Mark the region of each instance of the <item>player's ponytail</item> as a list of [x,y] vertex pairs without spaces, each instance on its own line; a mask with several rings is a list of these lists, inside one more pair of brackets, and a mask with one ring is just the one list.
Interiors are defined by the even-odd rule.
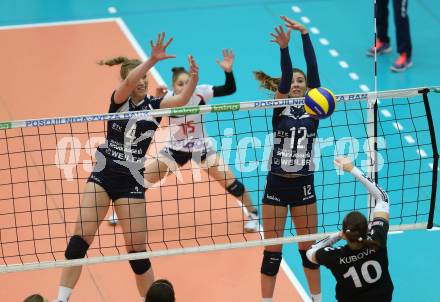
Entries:
[[279,82],[280,82],[280,78],[275,78],[270,76],[264,72],[262,71],[255,71],[253,72],[256,80],[260,82],[260,87],[263,88],[264,88],[270,91],[275,92],[277,91]]
[[189,76],[189,72],[183,67],[174,67],[171,69],[172,73],[172,82],[173,84],[177,81],[178,77],[182,74],[188,74]]
[[[272,77],[262,71],[254,71],[253,73],[255,77],[256,80],[260,82],[260,87],[268,90],[274,92],[276,92],[278,88],[281,79]],[[297,68],[293,68],[293,73],[301,73],[304,77],[306,80],[306,76],[305,74],[302,70]]]
[[120,71],[120,75],[123,80],[127,77],[130,71],[142,63],[140,60],[136,59],[129,59],[126,57],[122,56],[118,56],[113,58],[105,60],[101,60],[96,63],[99,65],[106,65],[108,66],[121,65]]
[[346,238],[349,243],[350,247],[354,247],[355,249],[368,248],[376,250],[380,247],[380,243],[367,237],[368,229],[368,223],[366,217],[362,213],[355,211],[348,213],[344,219],[343,224],[343,231]]

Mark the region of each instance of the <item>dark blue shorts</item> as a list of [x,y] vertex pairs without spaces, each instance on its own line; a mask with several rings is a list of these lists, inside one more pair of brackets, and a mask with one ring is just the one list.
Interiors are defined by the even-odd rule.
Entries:
[[316,203],[316,198],[314,184],[314,175],[312,174],[295,178],[288,178],[269,173],[266,180],[266,185],[262,202],[263,204],[287,207],[288,206],[294,207],[312,204]]
[[124,173],[118,173],[118,171],[111,170],[105,167],[101,172],[93,171],[88,179],[88,182],[92,182],[97,184],[104,188],[104,189],[112,200],[113,201],[121,198],[138,199],[144,199],[145,189],[143,185],[140,185],[132,175]]
[[200,163],[206,160],[207,156],[211,154],[211,153],[215,153],[215,150],[211,149],[208,148],[200,151],[188,152],[181,151],[172,149],[168,147],[166,147],[160,151],[161,154],[166,157],[176,162],[180,167],[186,164],[189,160],[194,160]]

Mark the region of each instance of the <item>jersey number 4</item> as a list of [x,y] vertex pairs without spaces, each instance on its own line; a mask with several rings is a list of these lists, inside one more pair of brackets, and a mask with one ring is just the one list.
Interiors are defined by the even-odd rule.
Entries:
[[182,128],[183,133],[186,135],[189,133],[194,133],[195,129],[194,122],[192,121],[188,121],[188,122],[180,124],[180,125]]
[[[382,269],[380,263],[374,260],[369,260],[362,264],[361,269],[361,273],[364,281],[371,284],[379,280],[382,274]],[[354,266],[351,266],[348,270],[343,276],[345,278],[352,278],[356,288],[360,288],[362,287],[362,283],[357,271],[356,270]],[[370,266],[374,269],[375,273],[375,277],[370,276],[369,268]]]

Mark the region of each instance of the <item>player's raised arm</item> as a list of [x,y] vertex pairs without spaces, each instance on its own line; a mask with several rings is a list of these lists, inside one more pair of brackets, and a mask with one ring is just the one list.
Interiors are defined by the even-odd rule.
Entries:
[[158,35],[155,43],[152,41],[150,41],[151,49],[151,54],[148,60],[147,60],[132,70],[130,72],[127,77],[123,80],[115,92],[114,99],[114,103],[119,104],[125,102],[135,88],[140,79],[145,76],[145,75],[157,62],[171,58],[175,58],[175,56],[167,54],[166,51],[167,47],[168,47],[174,38],[170,38],[167,42],[164,42],[165,38],[165,33],[163,32]]
[[270,34],[274,38],[270,41],[278,44],[280,48],[280,64],[282,73],[278,88],[275,94],[275,99],[283,98],[287,98],[290,91],[291,84],[293,75],[293,69],[291,60],[289,52],[288,44],[290,40],[290,35],[291,31],[290,28],[286,33],[281,25],[274,28],[275,32]]
[[189,67],[189,81],[187,85],[186,84],[182,92],[182,93],[165,98],[161,103],[160,108],[164,108],[177,107],[185,106],[188,102],[193,94],[198,82],[199,76],[199,68],[197,64],[192,55],[188,55]]
[[359,180],[373,196],[376,200],[376,205],[374,211],[374,218],[380,217],[388,221],[389,217],[389,205],[388,196],[384,190],[380,186],[365,175],[361,170],[356,167],[348,157],[337,157],[334,162],[337,167],[346,172],[349,172]]
[[317,61],[315,53],[307,28],[302,24],[296,21],[285,16],[282,16],[281,19],[285,21],[285,26],[291,30],[295,30],[300,32],[303,44],[303,51],[307,67],[307,86],[310,88],[316,88],[321,86],[319,74]]
[[235,57],[232,50],[224,49],[222,52],[223,56],[223,60],[215,60],[220,67],[225,73],[225,81],[224,85],[218,86],[213,86],[213,96],[218,97],[230,95],[236,92],[236,84],[232,69]]

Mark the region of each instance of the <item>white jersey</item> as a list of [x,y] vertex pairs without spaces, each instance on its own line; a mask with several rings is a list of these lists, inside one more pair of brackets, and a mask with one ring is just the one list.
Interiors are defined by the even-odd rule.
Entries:
[[[203,150],[210,146],[210,140],[205,134],[206,132],[203,125],[203,116],[200,114],[193,114],[195,115],[173,116],[169,117],[170,139],[166,145],[169,148],[184,152],[191,152]],[[197,106],[206,104],[213,96],[213,85],[198,85],[186,106]],[[169,91],[164,98],[166,98],[173,95],[173,91]]]

